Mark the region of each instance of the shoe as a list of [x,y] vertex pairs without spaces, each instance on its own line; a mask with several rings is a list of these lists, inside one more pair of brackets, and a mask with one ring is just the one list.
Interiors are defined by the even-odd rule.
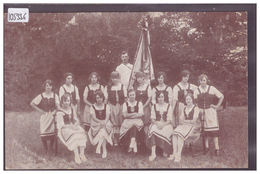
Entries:
[[80,158],[83,162],[87,161],[86,157],[84,156],[86,155],[80,155]]
[[189,149],[192,155],[194,154],[194,149],[192,145],[190,143]]
[[132,153],[134,157],[137,155],[137,152],[132,151],[134,152]]
[[219,149],[215,149],[215,156],[219,156],[220,154],[220,153]]
[[128,148],[128,153],[132,152],[133,148],[128,147],[130,148]]
[[175,157],[173,154],[171,155],[166,159],[170,160],[173,160]]
[[75,157],[75,161],[77,164],[81,164],[81,161],[79,157]]
[[205,156],[209,151],[209,148],[205,148],[204,153]]
[[107,152],[103,152],[102,157],[102,158],[106,158],[107,156]]
[[156,157],[156,155],[152,155],[149,157],[149,161],[153,161]]
[[44,152],[47,156],[48,154],[48,149],[44,149]]
[[96,149],[96,153],[99,154],[101,153],[101,150],[98,146]]
[[166,159],[168,156],[169,155],[165,152],[163,152],[163,155]]
[[181,157],[180,156],[176,156],[174,160],[175,163],[176,161],[176,163],[181,161]]

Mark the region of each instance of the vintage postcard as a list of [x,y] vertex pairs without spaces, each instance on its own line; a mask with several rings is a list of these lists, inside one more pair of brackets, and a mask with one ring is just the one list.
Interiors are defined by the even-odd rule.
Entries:
[[169,170],[184,169],[205,169],[256,170],[256,165],[256,107],[255,103],[256,81],[255,77],[256,47],[256,4],[188,4],[76,4],[4,4],[3,32],[4,38],[4,170],[65,169],[165,169]]

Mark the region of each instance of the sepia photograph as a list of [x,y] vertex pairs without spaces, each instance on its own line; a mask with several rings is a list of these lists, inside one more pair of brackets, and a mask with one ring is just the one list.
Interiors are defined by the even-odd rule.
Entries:
[[4,4],[3,29],[4,85],[4,170],[58,170],[71,169],[75,170],[118,169],[143,169],[147,170],[156,169],[176,170],[183,169],[196,170],[201,169],[256,170],[256,103],[255,99],[256,85],[256,37],[256,4],[228,4],[224,5],[210,4],[199,5],[165,4],[50,4]]

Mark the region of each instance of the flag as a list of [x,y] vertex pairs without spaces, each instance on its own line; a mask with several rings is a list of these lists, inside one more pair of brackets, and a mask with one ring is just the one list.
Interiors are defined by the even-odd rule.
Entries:
[[154,79],[155,78],[154,75],[153,65],[152,61],[151,54],[149,47],[150,43],[150,38],[147,21],[145,21],[144,24],[143,30],[142,30],[138,45],[137,50],[135,56],[134,63],[129,81],[129,89],[132,88],[135,80],[135,73],[139,71],[144,73],[145,75],[145,82],[150,85],[150,81]]

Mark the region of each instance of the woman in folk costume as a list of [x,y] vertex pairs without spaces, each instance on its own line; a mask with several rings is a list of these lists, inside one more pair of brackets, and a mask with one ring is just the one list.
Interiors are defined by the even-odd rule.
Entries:
[[197,120],[199,116],[200,111],[198,107],[194,105],[193,100],[194,100],[193,95],[192,93],[189,93],[185,95],[185,103],[186,105],[182,111],[180,119],[180,123],[173,131],[172,141],[173,147],[173,154],[167,159],[172,160],[174,159],[174,162],[180,162],[181,158],[181,154],[184,144],[184,142],[190,143],[194,143],[199,139],[200,135],[200,124]]
[[111,111],[110,112],[110,107],[108,104],[104,104],[104,95],[102,91],[98,90],[94,93],[95,102],[90,108],[91,121],[91,125],[90,129],[88,133],[90,141],[93,146],[97,145],[96,149],[96,153],[100,154],[101,152],[101,146],[102,148],[102,158],[106,158],[107,157],[107,153],[106,146],[107,142],[112,145],[113,145],[112,139],[113,131],[113,126],[109,119]]
[[72,101],[71,106],[72,107],[74,108],[78,115],[80,115],[80,101],[79,92],[77,86],[73,85],[72,82],[74,79],[74,75],[71,73],[65,73],[64,77],[65,79],[65,84],[62,85],[59,90],[59,94],[60,100],[62,96],[66,93],[70,94],[71,96]]
[[175,128],[179,123],[179,119],[183,110],[185,106],[185,95],[188,93],[192,93],[193,95],[194,90],[198,87],[192,84],[188,83],[190,72],[187,70],[183,70],[180,74],[181,78],[181,82],[174,86],[173,91],[173,108],[174,112],[173,117],[174,115],[173,123],[172,123]]
[[172,124],[171,126],[172,114],[172,108],[170,104],[165,102],[165,96],[166,94],[162,91],[160,91],[156,93],[156,99],[158,100],[156,104],[152,106],[151,115],[151,121],[152,123],[149,128],[148,134],[147,147],[151,149],[151,156],[149,157],[149,161],[153,161],[156,157],[156,146],[160,147],[166,154],[171,154],[172,152],[172,147],[171,140],[173,129]]
[[[205,145],[206,149],[205,153],[209,152],[209,137],[212,137],[214,142],[215,148],[215,155],[219,157],[219,145],[218,141],[219,131],[219,124],[216,110],[221,104],[224,98],[224,95],[214,87],[206,84],[209,82],[208,77],[204,74],[203,74],[199,76],[199,79],[200,85],[194,92],[194,98],[197,103],[201,113],[202,113],[204,121],[205,141]],[[217,105],[213,105],[213,100],[214,96],[218,97],[219,99]]]
[[113,71],[110,76],[110,79],[107,86],[106,86],[104,91],[105,99],[105,103],[107,103],[110,105],[111,111],[111,115],[110,119],[113,126],[114,131],[113,140],[114,145],[117,146],[119,142],[119,135],[120,127],[122,123],[123,119],[122,112],[124,102],[127,100],[127,93],[126,89],[124,85],[120,83],[120,76],[118,72],[117,71]]
[[63,143],[69,150],[74,152],[75,158],[75,162],[79,165],[82,161],[86,161],[85,154],[84,156],[84,151],[86,146],[87,138],[84,130],[80,125],[79,120],[75,111],[73,107],[71,107],[72,102],[71,97],[69,94],[64,94],[61,98],[61,108],[56,114],[58,115],[56,116],[57,122],[58,136]]
[[83,100],[85,104],[85,106],[83,118],[83,123],[85,127],[85,130],[87,133],[90,127],[90,123],[91,119],[90,114],[90,108],[96,101],[95,94],[94,96],[95,91],[100,90],[103,92],[104,92],[104,87],[101,85],[99,83],[100,76],[96,72],[92,72],[89,77],[89,82],[91,83],[87,86],[85,88],[83,95]]
[[44,89],[45,87],[45,92],[44,92],[40,94],[35,98],[34,98],[30,104],[36,110],[41,113],[40,122],[40,127],[41,139],[43,143],[45,151],[46,154],[48,151],[47,141],[49,140],[50,142],[49,150],[53,150],[53,146],[55,137],[54,127],[53,116],[56,110],[59,109],[59,100],[58,95],[52,92],[52,86],[53,88],[52,81],[50,80],[46,80],[43,85]]
[[156,93],[159,93],[157,92],[162,91],[164,94],[165,98],[165,102],[171,104],[172,104],[172,88],[169,86],[165,84],[166,78],[167,78],[165,72],[158,72],[156,76],[157,77],[158,85],[152,89],[152,104],[155,104],[157,99],[156,98]]
[[144,115],[142,118],[142,119],[144,123],[144,131],[146,135],[148,130],[148,129],[151,122],[151,116],[150,118],[151,112],[151,105],[152,91],[151,86],[145,83],[144,78],[144,73],[142,72],[138,72],[135,74],[136,80],[134,84],[134,88],[136,91],[136,99],[137,101],[141,101],[143,105]]
[[141,138],[140,136],[140,132],[144,125],[143,120],[142,122],[143,110],[143,106],[142,102],[138,101],[135,100],[136,96],[136,93],[134,89],[130,89],[128,92],[128,96],[129,100],[127,102],[123,104],[123,114],[124,120],[121,126],[120,131],[120,143],[126,146],[129,146],[128,151],[128,152],[132,152],[133,150],[134,154],[136,154],[138,149],[137,150],[137,145]]

